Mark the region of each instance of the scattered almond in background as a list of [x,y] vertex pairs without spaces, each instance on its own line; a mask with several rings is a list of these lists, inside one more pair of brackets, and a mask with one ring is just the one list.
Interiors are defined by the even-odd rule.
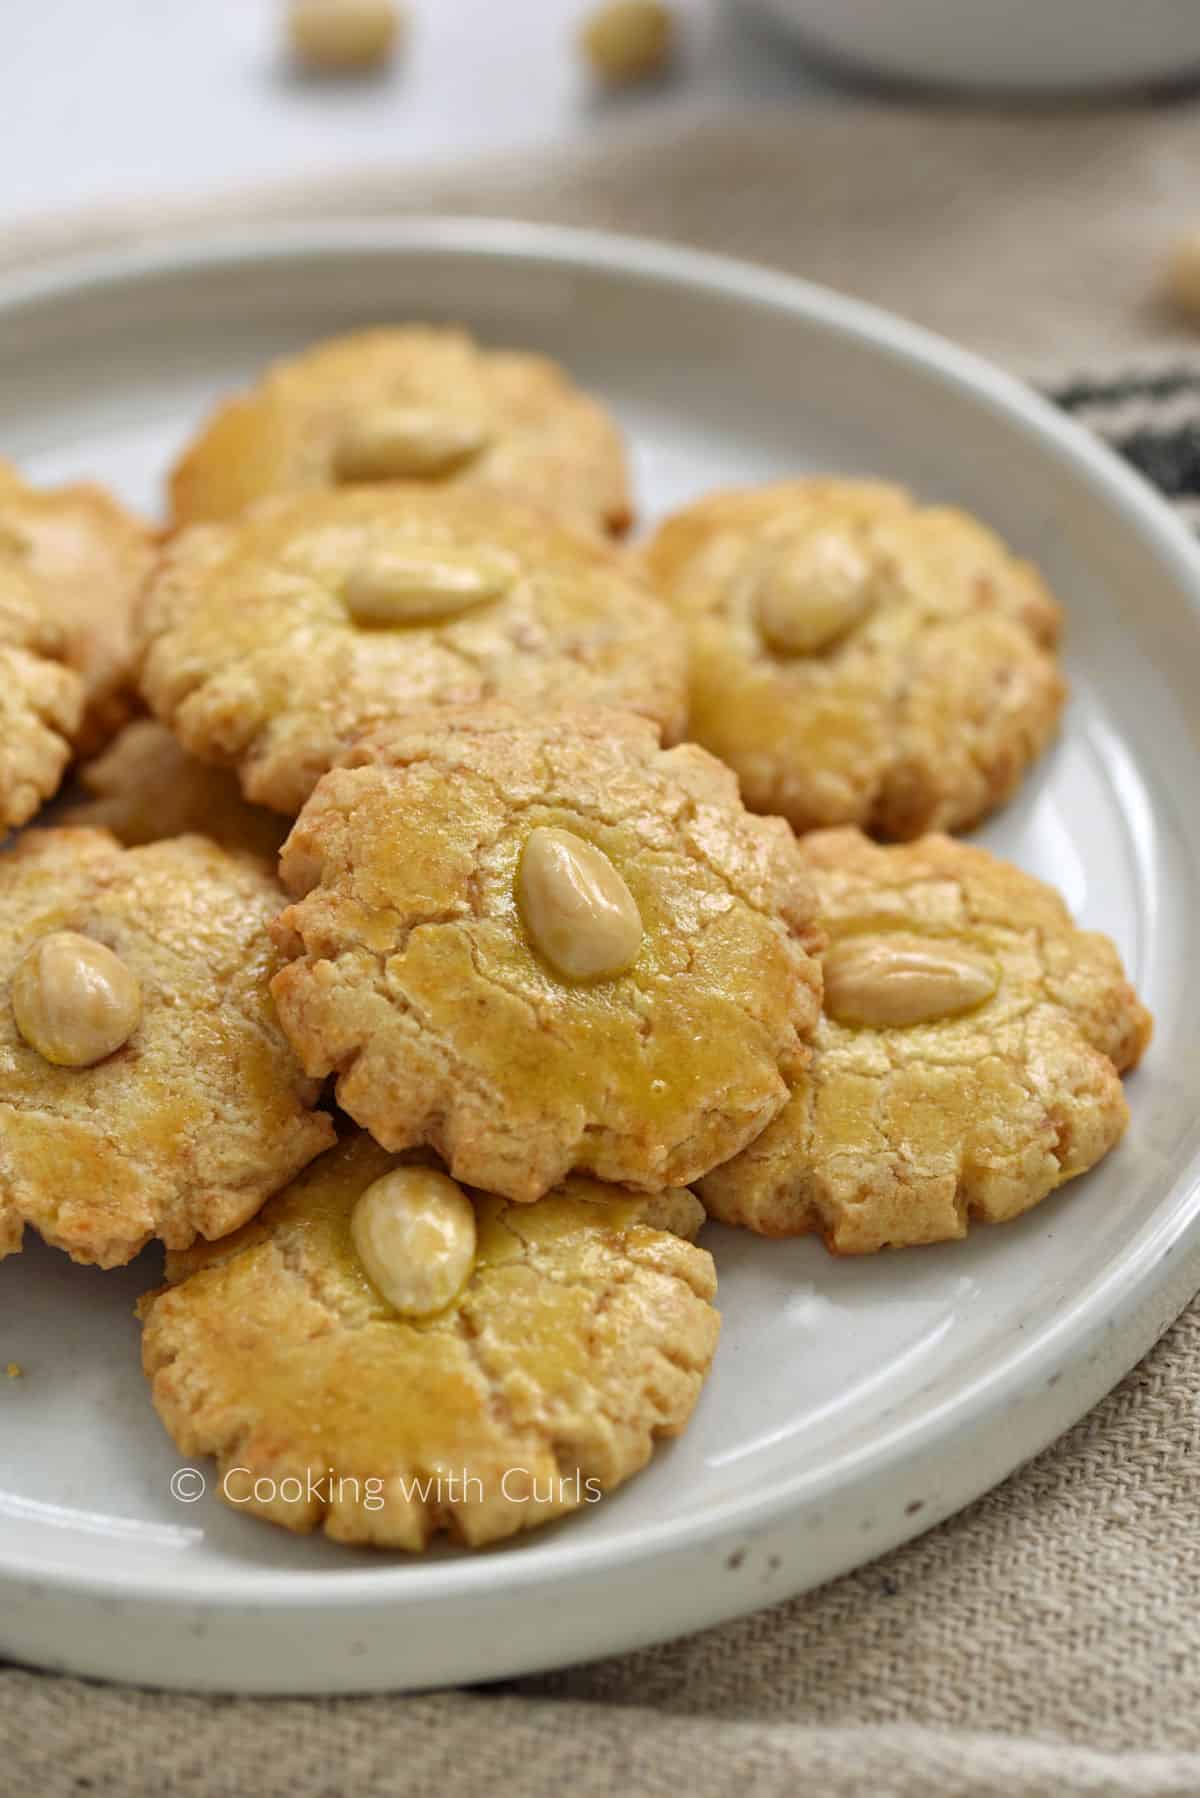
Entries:
[[406,18],[394,0],[290,0],[286,20],[288,43],[294,58],[307,70],[332,73],[364,71],[382,66],[395,51]]
[[675,51],[675,22],[671,9],[659,0],[608,0],[587,18],[580,34],[581,51],[595,74],[608,85],[625,85],[656,78],[665,71]]
[[1191,318],[1193,322],[1200,323],[1200,229],[1179,239],[1172,250],[1165,269],[1165,293],[1175,309]]

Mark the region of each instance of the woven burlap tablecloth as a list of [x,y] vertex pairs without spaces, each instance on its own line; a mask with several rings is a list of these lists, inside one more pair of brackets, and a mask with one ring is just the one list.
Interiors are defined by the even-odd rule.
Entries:
[[[253,1700],[162,1695],[0,1667],[0,1791],[304,1798],[413,1794],[782,1793],[901,1795],[1200,1794],[1200,1500],[1198,1496],[1200,1305],[1193,1306],[1113,1394],[1051,1450],[959,1516],[883,1560],[784,1606],[664,1647],[490,1689],[402,1698]],[[1200,345],[1154,301],[1154,269],[1175,232],[1200,223],[1200,106],[1010,116],[876,107],[673,123],[664,131],[599,140],[589,152],[414,174],[381,171],[348,181],[29,227],[0,244],[0,262],[14,265],[81,248],[150,240],[177,229],[258,219],[443,210],[615,227],[727,251],[793,270],[901,311],[1051,385],[1187,502],[1192,479]]]

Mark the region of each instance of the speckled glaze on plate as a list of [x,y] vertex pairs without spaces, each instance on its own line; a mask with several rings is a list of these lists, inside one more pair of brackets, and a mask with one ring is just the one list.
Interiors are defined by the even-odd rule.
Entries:
[[0,448],[41,480],[100,475],[136,505],[156,507],[164,467],[217,394],[249,379],[265,358],[328,333],[402,315],[462,320],[486,338],[544,348],[610,400],[630,432],[647,520],[709,488],[806,469],[880,474],[974,509],[1043,567],[1068,608],[1072,698],[1061,743],[979,840],[1059,886],[1085,923],[1111,932],[1159,1023],[1148,1061],[1129,1084],[1133,1128],[1111,1160],[1015,1224],[936,1249],[838,1263],[815,1242],[769,1243],[710,1226],[726,1327],[714,1375],[689,1432],[611,1500],[555,1528],[475,1558],[448,1551],[414,1562],[345,1551],[258,1525],[199,1490],[211,1468],[184,1471],[143,1390],[132,1302],[158,1275],[153,1255],[114,1275],[76,1268],[37,1245],[0,1266],[0,1364],[21,1363],[23,1378],[0,1381],[0,1655],[103,1677],[231,1692],[347,1692],[487,1679],[632,1648],[770,1604],[863,1562],[967,1503],[1053,1439],[1115,1383],[1200,1286],[1200,965],[1189,920],[1198,888],[1200,755],[1190,723],[1200,691],[1200,558],[1166,505],[1112,456],[1015,382],[900,322],[812,287],[738,264],[616,238],[496,223],[420,221],[184,243],[67,267],[0,286]]

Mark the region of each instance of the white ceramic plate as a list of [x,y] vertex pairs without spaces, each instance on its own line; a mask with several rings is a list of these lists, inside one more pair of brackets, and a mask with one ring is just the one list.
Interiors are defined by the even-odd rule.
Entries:
[[616,408],[635,443],[637,482],[649,518],[710,488],[805,469],[886,474],[977,511],[1041,564],[1069,609],[1072,701],[1062,742],[982,840],[1060,887],[1086,923],[1111,932],[1159,1021],[1149,1062],[1130,1084],[1133,1128],[1111,1160],[1016,1224],[947,1247],[838,1263],[815,1242],[771,1243],[710,1227],[720,1278],[725,1340],[690,1432],[610,1502],[486,1555],[387,1559],[288,1536],[205,1497],[185,1504],[169,1490],[180,1460],[153,1417],[139,1370],[132,1302],[157,1276],[154,1256],[113,1275],[79,1269],[36,1245],[0,1266],[0,1363],[19,1361],[26,1377],[0,1383],[0,1653],[52,1667],[160,1684],[258,1692],[367,1690],[496,1677],[623,1649],[718,1621],[789,1596],[875,1555],[961,1507],[1063,1431],[1134,1363],[1200,1284],[1198,1063],[1200,967],[1188,918],[1198,886],[1200,758],[1190,725],[1200,694],[1200,562],[1168,508],[1108,453],[1015,383],[906,325],[820,290],[736,264],[612,238],[497,224],[414,222],[165,248],[80,266],[0,289],[0,448],[45,481],[97,473],[141,506],[154,507],[164,466],[216,395],[248,379],[268,356],[354,325],[409,316],[463,319],[489,340],[537,345],[566,362]]
[[1179,84],[1193,79],[1200,62],[1200,8],[1181,0],[1021,0],[809,0],[741,0],[797,37],[801,47],[882,78],[930,87],[959,87],[976,92],[1060,95],[1131,89],[1149,84]]

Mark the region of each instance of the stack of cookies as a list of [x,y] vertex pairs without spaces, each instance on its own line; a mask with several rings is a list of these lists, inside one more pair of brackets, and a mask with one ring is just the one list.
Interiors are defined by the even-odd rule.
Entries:
[[1007,799],[1053,736],[1064,699],[1057,604],[1037,575],[975,520],[876,483],[811,478],[700,499],[635,551],[616,545],[633,515],[621,439],[604,409],[540,356],[484,350],[456,330],[379,329],[314,347],[220,408],[173,471],[169,529],[153,533],[92,486],[42,493],[0,472],[0,832],[29,824],[75,765],[82,790],[0,856],[0,1255],[18,1253],[26,1225],[79,1262],[118,1267],[155,1241],[166,1246],[166,1283],[142,1300],[145,1366],[157,1412],[183,1453],[217,1457],[222,1494],[241,1510],[347,1541],[420,1550],[439,1532],[479,1546],[591,1503],[635,1472],[691,1416],[718,1342],[714,1261],[694,1240],[706,1215],[770,1238],[816,1232],[838,1254],[939,1242],[1018,1215],[1108,1153],[1128,1121],[1121,1083],[1151,1028],[1108,940],[1079,930],[1053,890],[954,838]]

